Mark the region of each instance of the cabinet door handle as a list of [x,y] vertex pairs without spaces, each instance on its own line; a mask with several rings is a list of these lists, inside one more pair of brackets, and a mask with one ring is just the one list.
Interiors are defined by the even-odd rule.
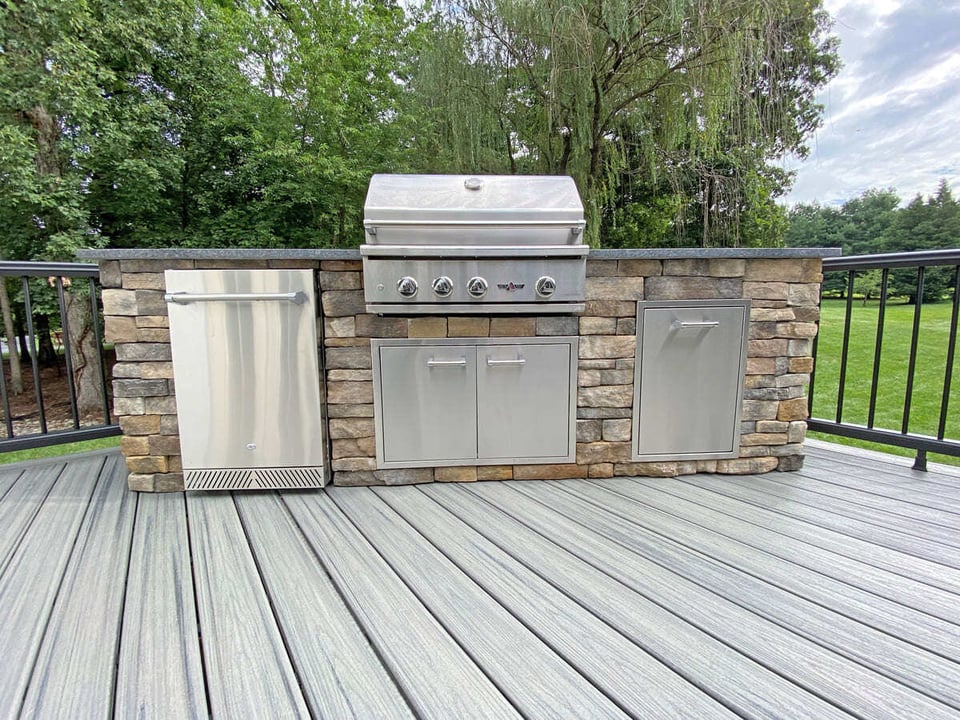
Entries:
[[515,359],[503,360],[497,360],[487,357],[485,362],[489,366],[515,366],[524,365],[526,362],[525,358],[519,357]]
[[436,360],[431,357],[426,364],[428,368],[441,367],[466,367],[466,357],[462,357],[458,360]]
[[693,329],[697,328],[702,329],[708,329],[718,327],[721,323],[718,321],[680,321],[675,323],[674,322],[675,327],[681,329]]

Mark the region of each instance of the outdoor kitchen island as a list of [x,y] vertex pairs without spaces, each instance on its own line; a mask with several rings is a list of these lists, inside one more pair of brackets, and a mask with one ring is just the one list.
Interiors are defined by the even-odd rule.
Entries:
[[[452,314],[380,315],[367,312],[359,250],[147,249],[81,251],[80,258],[100,263],[107,342],[115,345],[118,363],[114,368],[114,411],[123,430],[122,449],[127,464],[131,490],[176,491],[184,488],[164,278],[166,269],[310,269],[315,271],[321,306],[318,323],[325,422],[329,478],[337,485],[398,484],[451,481],[631,476],[670,476],[705,472],[748,474],[801,468],[807,413],[806,387],[813,365],[812,350],[818,324],[822,257],[838,253],[829,249],[651,249],[591,250],[587,258],[583,313],[487,315]],[[473,461],[412,467],[378,467],[372,341],[479,339],[495,344],[497,338],[509,339],[505,344],[561,338],[576,340],[575,445],[572,461],[483,464]],[[713,409],[736,419],[736,455],[651,460],[646,462],[636,440],[645,430],[634,423],[644,409],[635,404],[638,302],[656,306],[693,300],[749,301],[745,361],[732,382],[743,387],[741,407]],[[663,408],[660,423],[697,415],[696,398],[681,383],[676,408]],[[703,378],[689,378],[689,382],[731,383],[706,366]],[[729,363],[730,358],[704,358]]]

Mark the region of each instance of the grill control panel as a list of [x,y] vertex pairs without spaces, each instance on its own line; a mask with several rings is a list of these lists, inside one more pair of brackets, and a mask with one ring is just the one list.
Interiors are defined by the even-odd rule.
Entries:
[[454,285],[452,279],[446,276],[440,276],[435,278],[432,284],[433,291],[437,296],[442,298],[449,297],[453,290]]
[[475,298],[482,298],[486,293],[489,286],[486,280],[482,277],[478,276],[474,276],[469,279],[466,286],[468,294]]
[[410,298],[416,295],[418,291],[418,283],[413,277],[405,276],[399,279],[397,283],[397,290],[400,295],[406,298]]

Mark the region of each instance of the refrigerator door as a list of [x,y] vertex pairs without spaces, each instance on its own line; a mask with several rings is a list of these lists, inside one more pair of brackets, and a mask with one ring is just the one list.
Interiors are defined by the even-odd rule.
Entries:
[[[320,395],[314,283],[311,270],[167,270],[166,283],[182,458],[187,489],[226,489],[240,487],[318,487],[323,481],[324,445]],[[242,469],[260,472],[228,472]]]

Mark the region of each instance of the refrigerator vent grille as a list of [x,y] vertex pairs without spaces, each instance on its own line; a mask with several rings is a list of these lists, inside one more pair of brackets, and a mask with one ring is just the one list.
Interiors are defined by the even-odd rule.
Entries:
[[323,474],[321,468],[313,467],[287,468],[218,469],[184,470],[184,485],[186,490],[228,490],[251,489],[293,489],[318,488],[323,486]]

